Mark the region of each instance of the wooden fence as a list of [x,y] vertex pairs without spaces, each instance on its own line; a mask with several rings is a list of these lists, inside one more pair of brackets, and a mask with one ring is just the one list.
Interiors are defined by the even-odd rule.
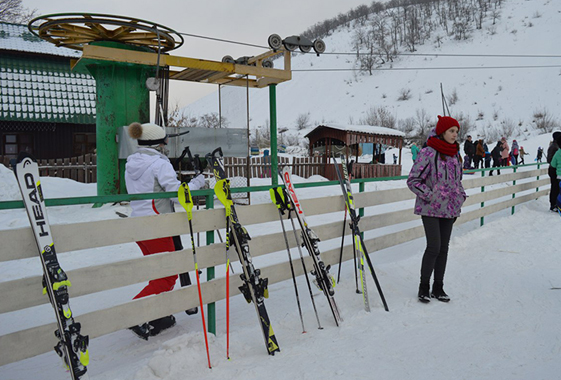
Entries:
[[[96,182],[97,174],[97,156],[92,154],[87,155],[78,157],[59,159],[39,160],[40,176],[67,178],[84,183],[89,183]],[[227,176],[231,178],[238,177],[248,178],[248,173],[250,178],[271,178],[271,156],[266,157],[251,157],[249,167],[247,157],[225,157],[224,162]],[[278,157],[278,163],[279,169],[287,165],[293,168],[292,174],[305,178],[308,178],[313,175],[322,175],[324,169],[324,165],[319,157],[293,157],[292,161],[287,157]],[[0,156],[0,160],[6,167],[10,167],[9,158],[5,156]]]
[[[91,248],[103,247],[108,250],[117,245],[166,236],[186,234],[189,229],[187,219],[182,212],[152,216],[94,221],[51,226],[58,253],[96,255],[99,251]],[[72,300],[99,292],[98,297],[111,297],[111,290],[185,272],[195,271],[191,248],[177,251],[70,269],[67,274],[73,285],[69,290]],[[365,216],[361,217],[360,226],[365,235],[365,244],[371,255],[375,255],[377,251],[423,237],[424,230],[418,216],[413,214],[413,194],[406,186],[396,188],[355,194],[355,205],[365,209]],[[154,296],[123,302],[109,307],[90,303],[92,309],[74,317],[82,324],[82,333],[93,339],[150,320],[177,313],[198,305],[197,286],[187,286]],[[457,224],[478,220],[486,216],[547,195],[550,181],[545,168],[487,177],[464,180],[465,190],[472,189]],[[16,330],[0,335],[0,366],[44,353],[49,352],[53,361],[59,361],[52,348],[57,342],[53,332],[56,326],[50,313],[35,326],[19,324]],[[345,206],[342,195],[301,200],[302,206],[308,216],[323,215],[322,221],[315,217],[311,226],[321,239],[322,257],[327,265],[339,262],[339,245],[332,242],[341,238],[341,219],[334,221],[333,212],[343,212]],[[31,313],[30,307],[48,304],[48,298],[42,295],[41,274],[26,274],[0,283],[0,314],[11,313],[10,318],[16,318],[23,313]],[[1,250],[0,262],[33,258],[38,260],[37,249],[30,227],[0,231]],[[259,227],[262,223],[278,221],[278,211],[272,203],[238,207],[238,216],[251,235],[253,226]],[[279,226],[263,235],[254,236],[250,243],[252,257],[272,254],[287,249]],[[192,220],[195,233],[225,228],[224,208],[194,211]],[[225,265],[225,243],[215,243],[197,249],[199,269]],[[217,302],[225,298],[226,277],[218,273],[215,279],[202,283],[202,292],[205,303]],[[275,259],[275,264],[261,267],[262,276],[272,284],[291,279],[289,261],[279,262]],[[343,253],[343,261],[353,259],[352,239],[346,238]],[[239,294],[240,276],[230,276],[230,296]],[[297,246],[293,234],[288,234],[288,242],[293,249]],[[301,266],[294,265],[296,276],[304,275]],[[369,207],[388,205],[383,213]],[[386,294],[390,308],[394,296],[391,291]],[[278,302],[273,291],[267,302]],[[306,266],[311,269],[311,257],[305,256]],[[322,243],[330,240],[331,249],[324,249]],[[345,310],[349,317],[360,310]],[[232,262],[238,261],[233,252],[230,256]],[[329,314],[322,314],[319,318],[330,319]],[[254,345],[262,345],[262,341],[255,339]],[[382,278],[381,282],[387,284],[390,278]],[[492,186],[491,190],[481,191],[487,186]],[[415,224],[405,223],[416,220]],[[95,263],[95,259],[85,261]]]
[[[94,154],[85,154],[87,155],[62,159],[48,159],[38,160],[39,170],[40,176],[45,177],[51,177],[68,178],[83,183],[95,183],[97,180],[97,156]],[[10,167],[10,159],[5,156],[0,156],[0,160],[6,167]]]

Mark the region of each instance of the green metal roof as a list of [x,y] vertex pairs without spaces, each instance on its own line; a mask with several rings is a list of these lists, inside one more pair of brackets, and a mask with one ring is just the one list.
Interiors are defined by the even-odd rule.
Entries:
[[30,121],[53,122],[81,124],[95,124],[96,104],[96,89],[95,80],[89,75],[71,72],[69,58],[60,58],[38,54],[34,55],[9,54],[5,50],[0,56],[0,120],[17,121]]

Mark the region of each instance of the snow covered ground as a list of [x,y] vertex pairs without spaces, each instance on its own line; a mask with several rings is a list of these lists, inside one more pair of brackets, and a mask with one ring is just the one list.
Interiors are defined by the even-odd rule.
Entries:
[[[434,301],[427,305],[419,303],[416,299],[421,256],[424,249],[424,238],[370,254],[391,311],[385,313],[371,277],[368,281],[372,310],[369,314],[363,310],[362,297],[355,293],[354,270],[350,262],[344,263],[336,295],[344,320],[340,327],[336,327],[323,296],[313,289],[323,330],[319,330],[303,278],[298,279],[306,332],[302,333],[291,280],[272,285],[266,304],[282,351],[273,357],[266,355],[253,308],[237,295],[231,302],[231,361],[226,361],[224,301],[217,303],[217,336],[209,335],[213,369],[207,368],[200,316],[176,314],[178,325],[145,343],[126,330],[93,339],[90,344],[89,377],[94,380],[224,379],[229,378],[258,379],[443,379],[557,379],[561,370],[561,343],[558,320],[561,313],[561,261],[558,245],[561,222],[559,215],[548,212],[548,199],[542,198],[517,207],[513,216],[508,209],[487,218],[483,228],[475,221],[458,226],[453,232],[445,288],[453,299],[448,305]],[[0,380],[69,379],[53,351],[39,356],[0,367]],[[106,206],[96,209],[85,206],[49,207],[50,223],[57,224],[117,217],[115,211],[128,211],[125,206]],[[95,185],[85,185],[54,178],[42,180],[47,198],[95,194]],[[0,263],[2,281],[36,271],[39,259],[20,263]],[[0,335],[34,322],[31,317],[9,313],[0,316]],[[14,228],[28,225],[23,210],[0,211],[0,228]],[[0,167],[1,200],[18,199],[12,172]],[[135,244],[121,246],[116,253],[101,249],[95,260],[113,260],[140,256]],[[302,198],[338,194],[341,190],[336,186],[298,191]],[[542,135],[521,143],[534,153],[538,145],[547,147],[550,135]],[[130,299],[143,284],[123,288],[118,296]],[[108,301],[97,295],[91,295],[88,302],[101,304]],[[53,313],[49,305],[26,313]],[[72,301],[79,322],[80,298]],[[62,265],[77,265],[68,254]],[[269,196],[256,196],[253,201],[266,202]],[[403,187],[402,180],[382,185]],[[404,172],[408,172],[410,159],[406,155]],[[91,254],[89,261],[79,265],[95,264]],[[381,185],[368,184],[367,191]],[[260,233],[257,226],[250,233]]]

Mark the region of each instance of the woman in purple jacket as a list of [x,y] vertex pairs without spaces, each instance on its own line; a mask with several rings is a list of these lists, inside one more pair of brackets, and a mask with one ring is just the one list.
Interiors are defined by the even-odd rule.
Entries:
[[[418,295],[419,301],[426,303],[430,302],[431,297],[443,302],[449,302],[451,298],[444,292],[443,283],[447,260],[449,242],[454,222],[460,214],[462,205],[467,197],[462,184],[462,165],[457,138],[460,126],[456,119],[445,116],[438,116],[438,122],[427,141],[427,146],[421,150],[412,168],[407,181],[407,185],[416,196],[414,213],[421,216],[426,235],[427,245],[422,259],[420,284]],[[430,279],[434,272],[433,292],[429,292],[430,286]]]

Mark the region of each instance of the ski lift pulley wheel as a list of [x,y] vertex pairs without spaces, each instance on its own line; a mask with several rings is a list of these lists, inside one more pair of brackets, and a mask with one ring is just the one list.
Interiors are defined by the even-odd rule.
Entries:
[[223,63],[235,63],[235,61],[233,57],[229,55],[227,55],[223,57],[222,60]]
[[268,59],[266,59],[262,61],[262,67],[267,68],[274,68],[274,64],[272,60]]
[[313,46],[314,50],[318,55],[324,53],[326,49],[326,46],[323,40],[319,39],[317,39],[313,42]]
[[153,77],[149,77],[146,81],[146,87],[151,91],[157,91],[159,88],[160,87],[158,78]]
[[280,49],[283,45],[283,41],[281,37],[277,34],[273,34],[268,37],[268,43],[270,48],[275,51]]
[[95,41],[109,41],[120,42],[128,45],[145,47],[161,53],[171,51],[183,45],[184,39],[179,33],[168,27],[152,22],[130,17],[113,15],[89,13],[64,13],[40,16],[30,21],[28,25],[30,32],[39,37],[58,46],[79,50],[83,50],[83,46]]

